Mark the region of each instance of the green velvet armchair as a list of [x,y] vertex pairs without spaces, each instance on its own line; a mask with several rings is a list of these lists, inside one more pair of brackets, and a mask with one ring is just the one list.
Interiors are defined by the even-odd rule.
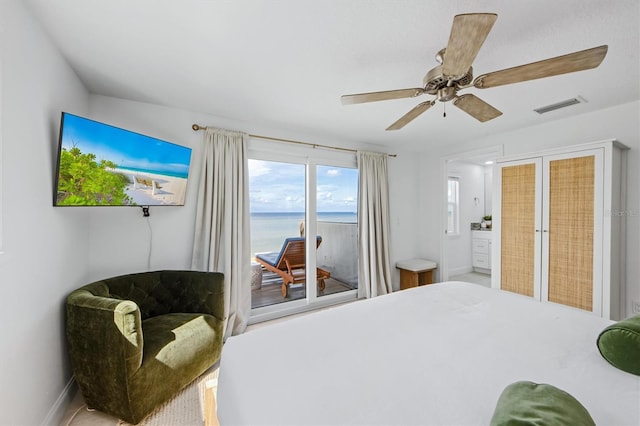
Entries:
[[67,318],[66,331],[69,352],[75,379],[89,408],[96,409],[115,416],[130,423],[137,424],[160,405],[168,400],[219,360],[223,342],[223,326],[226,316],[224,309],[224,277],[222,273],[189,271],[156,271],[125,275],[94,282],[75,290],[68,296],[66,306]]

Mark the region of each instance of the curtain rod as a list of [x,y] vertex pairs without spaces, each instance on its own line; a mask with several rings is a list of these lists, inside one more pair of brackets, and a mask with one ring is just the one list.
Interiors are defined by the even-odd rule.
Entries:
[[[278,138],[261,135],[249,134],[250,137],[268,140],[284,142],[305,145],[311,146],[314,148],[324,148],[344,151],[356,153],[357,150],[346,148],[332,146],[319,144],[287,139]],[[207,126],[201,126],[197,124],[193,124],[191,128],[195,131],[203,130],[207,129]],[[390,157],[396,157],[396,154],[386,154]]]

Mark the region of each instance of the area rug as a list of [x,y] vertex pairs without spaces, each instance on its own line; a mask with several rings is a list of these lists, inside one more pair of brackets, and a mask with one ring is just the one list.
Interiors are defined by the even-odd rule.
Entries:
[[[205,384],[210,381],[213,383],[214,395],[217,390],[218,366],[216,365],[202,375],[168,402],[164,404],[138,424],[138,426],[166,426],[170,425],[183,426],[201,426],[205,424],[205,413],[204,404]],[[119,426],[130,426],[130,424],[121,420],[116,424]]]

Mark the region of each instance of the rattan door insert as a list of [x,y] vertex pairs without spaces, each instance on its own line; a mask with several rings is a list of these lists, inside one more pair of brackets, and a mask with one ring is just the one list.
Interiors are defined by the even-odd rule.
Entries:
[[501,200],[501,289],[534,297],[535,275],[535,245],[536,201],[536,162],[503,167],[501,171],[501,179],[502,185]]
[[548,234],[548,267],[547,278],[548,300],[591,311],[593,307],[594,267],[594,201],[595,155],[548,161],[549,190],[547,200],[548,222],[545,230]]

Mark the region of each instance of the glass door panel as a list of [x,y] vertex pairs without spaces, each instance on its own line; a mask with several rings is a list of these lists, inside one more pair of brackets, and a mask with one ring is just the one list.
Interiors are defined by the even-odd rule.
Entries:
[[357,205],[358,183],[358,170],[353,168],[319,165],[316,168],[316,226],[317,234],[322,240],[317,250],[318,284],[318,296],[321,297],[357,289],[358,277],[358,242]]
[[287,268],[287,262],[291,268],[305,264],[304,238],[300,238],[304,228],[306,201],[306,166],[302,164],[249,159],[248,163],[249,173],[251,243],[252,263],[252,309],[306,298],[304,271]]

